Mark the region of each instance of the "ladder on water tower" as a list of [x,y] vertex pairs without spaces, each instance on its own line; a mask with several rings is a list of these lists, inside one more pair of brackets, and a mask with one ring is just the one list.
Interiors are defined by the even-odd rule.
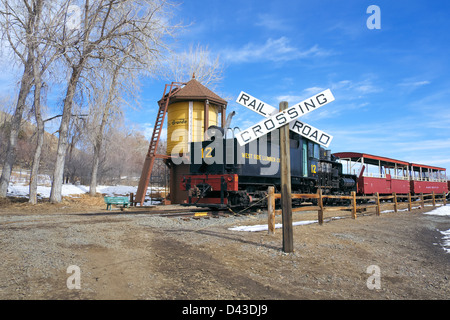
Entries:
[[150,142],[150,144],[145,160],[138,187],[134,203],[140,203],[141,207],[143,205],[148,186],[150,180],[155,159],[158,158],[170,158],[170,156],[162,155],[156,153],[160,138],[161,133],[170,99],[174,94],[180,90],[185,83],[177,82],[172,82],[170,85],[166,83],[163,96],[159,103],[159,107],[155,124]]

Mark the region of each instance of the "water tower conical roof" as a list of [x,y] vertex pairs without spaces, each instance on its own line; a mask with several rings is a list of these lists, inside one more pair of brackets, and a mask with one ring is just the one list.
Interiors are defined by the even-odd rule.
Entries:
[[198,100],[208,100],[213,103],[220,105],[227,105],[227,101],[223,99],[202,84],[193,77],[189,82],[186,83],[184,87],[174,94],[170,99],[170,103],[179,101]]

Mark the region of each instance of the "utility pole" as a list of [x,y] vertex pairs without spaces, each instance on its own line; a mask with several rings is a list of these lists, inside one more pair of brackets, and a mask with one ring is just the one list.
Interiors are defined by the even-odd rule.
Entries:
[[[293,241],[292,209],[291,184],[290,161],[290,149],[289,128],[288,124],[279,128],[280,134],[280,151],[281,173],[281,196],[282,218],[283,240],[283,252],[290,253],[294,252]],[[282,101],[279,105],[280,112],[288,108],[288,102]]]

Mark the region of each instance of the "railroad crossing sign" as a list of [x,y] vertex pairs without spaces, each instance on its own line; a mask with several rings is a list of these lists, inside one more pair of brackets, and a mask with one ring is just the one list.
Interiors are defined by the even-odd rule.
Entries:
[[252,96],[242,91],[235,102],[267,118],[236,135],[239,144],[242,146],[288,123],[290,130],[326,147],[328,147],[333,137],[323,131],[296,119],[335,100],[335,99],[329,88],[280,112],[275,108]]

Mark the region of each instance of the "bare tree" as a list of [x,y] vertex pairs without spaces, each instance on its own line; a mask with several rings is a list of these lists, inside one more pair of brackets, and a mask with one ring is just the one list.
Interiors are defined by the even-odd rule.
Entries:
[[37,204],[37,180],[40,164],[45,132],[44,122],[41,109],[41,93],[43,85],[43,75],[52,64],[59,56],[60,52],[56,50],[50,43],[41,41],[44,36],[55,35],[57,34],[62,18],[61,9],[56,13],[50,14],[52,7],[47,7],[44,13],[47,19],[40,19],[43,14],[44,0],[35,0],[34,3],[35,8],[34,13],[36,17],[35,29],[28,44],[29,50],[29,54],[32,58],[32,62],[34,85],[33,106],[37,128],[36,131],[37,141],[33,159],[32,167],[30,175],[29,194],[29,202],[33,204]]
[[198,44],[194,49],[193,45],[190,45],[189,50],[179,53],[175,53],[170,56],[167,62],[167,67],[165,77],[171,81],[182,82],[188,82],[193,76],[205,86],[213,88],[223,80],[223,73],[224,67],[220,60],[220,55],[215,56],[209,51],[208,47],[203,48]]
[[[35,54],[37,50],[37,44],[36,39],[29,44],[29,53],[32,57],[33,72],[34,80],[34,96],[33,103],[35,112],[35,116],[37,128],[37,145],[35,151],[30,177],[29,194],[29,202],[33,204],[37,204],[37,177],[39,168],[41,152],[44,141],[44,124],[41,113],[41,98],[42,80],[39,66],[40,54],[36,57]],[[39,18],[41,14],[42,6],[42,0],[38,0],[36,3],[36,24],[39,25]]]
[[140,64],[141,68],[146,66],[158,58],[159,53],[165,48],[164,37],[171,34],[174,29],[167,18],[169,3],[162,0],[133,1],[129,0],[101,0],[93,1],[85,0],[82,12],[83,21],[75,32],[70,32],[69,36],[58,39],[58,45],[65,48],[64,56],[70,70],[70,76],[64,101],[63,111],[59,133],[59,138],[50,201],[54,203],[61,201],[61,194],[65,159],[68,141],[68,131],[74,97],[80,77],[86,69],[94,67],[96,60],[115,60],[126,52],[131,45],[132,49],[128,54],[131,59]]
[[38,145],[36,150],[33,168],[31,176],[30,191],[31,197],[35,199],[35,179],[39,165],[40,154],[43,143],[44,131],[40,106],[42,83],[42,76],[57,57],[58,53],[53,50],[52,55],[48,54],[52,45],[43,41],[43,36],[52,37],[58,28],[58,20],[62,17],[61,10],[55,11],[53,6],[48,4],[43,0],[19,0],[13,1],[1,0],[0,7],[0,24],[2,32],[2,40],[8,43],[18,61],[24,66],[24,70],[14,113],[11,123],[8,145],[2,173],[0,180],[0,197],[5,197],[10,178],[12,169],[16,159],[18,138],[24,111],[26,107],[26,100],[34,84],[34,96],[33,101],[37,125],[37,137]]
[[7,0],[2,0],[0,11],[0,25],[2,32],[2,40],[7,42],[17,58],[24,67],[15,109],[9,130],[9,136],[5,159],[3,166],[2,174],[0,178],[0,197],[6,197],[7,190],[9,183],[13,166],[15,162],[18,137],[24,111],[26,107],[26,100],[31,88],[33,80],[32,71],[32,56],[29,52],[27,45],[30,41],[30,36],[35,29],[36,17],[35,12],[36,8],[29,10],[30,4],[25,1],[16,1],[13,3]]
[[103,108],[101,108],[101,119],[100,124],[97,129],[94,133],[93,154],[93,162],[92,167],[89,194],[94,197],[96,193],[98,168],[99,168],[100,154],[104,141],[104,131],[110,116],[110,113],[113,106],[113,100],[116,100],[118,77],[119,79],[120,74],[119,74],[125,60],[125,58],[120,61],[120,63],[114,66],[112,71],[111,78],[106,94],[106,100],[103,104]]
[[101,158],[99,168],[99,182],[120,182],[126,175],[129,184],[134,182],[137,186],[143,164],[143,160],[148,150],[148,140],[141,134],[137,131],[122,123],[120,117],[115,117],[115,126],[108,125],[105,134],[105,142],[101,154]]

